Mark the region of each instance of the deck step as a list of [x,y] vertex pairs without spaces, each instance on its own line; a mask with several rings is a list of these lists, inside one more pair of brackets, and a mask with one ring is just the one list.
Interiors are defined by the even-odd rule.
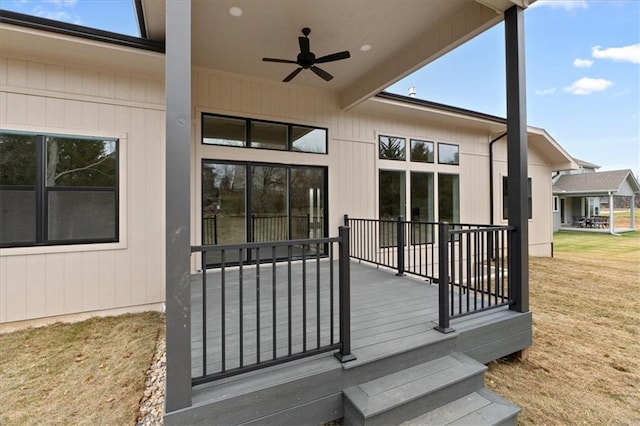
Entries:
[[[470,416],[467,423],[499,424],[503,416],[499,413],[505,411],[505,419],[512,415],[510,410],[501,407],[515,408],[517,416],[517,408],[484,389],[483,376],[486,367],[462,353],[451,354],[359,385],[353,386],[343,391],[344,401],[344,425],[381,425],[397,424],[426,415],[438,416],[449,415],[449,410],[441,411],[449,405],[461,415],[453,415],[455,421],[466,422],[465,416]],[[476,408],[470,410],[465,398],[472,397],[471,406]]]
[[521,409],[488,389],[484,388],[437,408],[417,417],[402,423],[401,426],[436,425],[505,425],[517,425],[517,416],[521,411]]

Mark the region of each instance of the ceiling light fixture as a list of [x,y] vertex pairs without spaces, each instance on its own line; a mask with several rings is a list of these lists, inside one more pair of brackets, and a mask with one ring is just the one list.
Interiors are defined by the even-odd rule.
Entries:
[[238,17],[242,16],[243,12],[243,11],[240,7],[234,6],[229,9],[229,13],[231,16]]
[[366,45],[362,45],[360,48],[361,51],[366,52],[370,50],[371,50],[372,46],[369,44],[364,44]]

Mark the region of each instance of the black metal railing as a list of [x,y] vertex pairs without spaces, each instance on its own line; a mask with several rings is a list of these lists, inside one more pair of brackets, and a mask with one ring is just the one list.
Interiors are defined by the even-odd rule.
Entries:
[[458,226],[454,230],[451,225],[445,222],[438,225],[438,242],[439,296],[439,320],[436,329],[445,333],[453,331],[449,323],[450,319],[457,318],[511,304],[510,289],[512,284],[508,271],[509,244],[514,228],[506,226]]
[[453,224],[418,221],[406,221],[401,217],[394,219],[374,219],[352,218],[345,215],[344,220],[351,230],[351,258],[396,270],[397,275],[410,274],[426,278],[432,283],[438,283],[440,293],[439,324],[437,329],[444,332],[451,331],[448,320],[510,304],[509,291],[510,286],[507,261],[509,253],[509,241],[513,228],[501,226],[470,224]]
[[350,255],[354,259],[397,270],[397,275],[408,273],[426,278],[433,281],[437,278],[437,253],[435,242],[437,227],[437,223],[422,221],[405,221],[401,216],[396,219],[374,219],[352,218],[345,215],[345,225],[349,225],[351,232],[351,248]]
[[[312,218],[309,214],[303,215],[259,215],[255,214],[250,217],[250,241],[255,242],[276,241],[292,239],[301,239],[322,237],[323,233],[324,219],[320,217]],[[218,244],[219,238],[219,219],[218,215],[211,216],[202,218],[202,245],[209,245]]]
[[[247,243],[243,244],[196,246],[190,252],[199,254],[202,270],[200,283],[192,301],[192,349],[197,355],[192,360],[192,384],[196,385],[222,378],[324,352],[338,350],[337,357],[344,362],[354,359],[350,347],[350,296],[349,227],[340,227],[339,237],[313,239]],[[207,271],[207,259],[211,255],[221,260],[218,268]],[[236,266],[227,266],[227,258],[238,259]],[[247,258],[259,259],[249,266],[242,261]],[[280,261],[282,252],[289,253],[284,262]],[[337,254],[337,268],[333,265]]]

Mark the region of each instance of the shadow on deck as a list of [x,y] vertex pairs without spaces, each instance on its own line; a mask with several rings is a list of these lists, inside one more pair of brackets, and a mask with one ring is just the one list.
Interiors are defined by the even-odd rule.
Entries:
[[[351,348],[356,360],[342,364],[329,352],[219,380],[193,388],[191,408],[171,413],[164,418],[167,424],[317,424],[341,418],[345,415],[345,390],[401,372],[456,353],[461,353],[483,364],[529,347],[532,341],[532,313],[517,313],[504,307],[450,321],[453,333],[443,334],[433,329],[438,320],[438,287],[421,280],[395,275],[390,271],[351,261]],[[286,325],[280,318],[288,312],[286,304],[278,296],[286,293],[286,284],[277,282],[274,293],[268,271],[261,280],[260,292],[276,296],[256,305],[255,291],[243,296],[245,310],[260,311],[260,323],[243,324],[243,332],[261,337],[246,340],[242,349],[243,360],[255,359],[259,351],[263,360],[274,352],[287,351],[288,343]],[[218,368],[221,362],[220,343],[222,336],[219,325],[221,319],[220,310],[216,311],[218,290],[214,287],[207,294],[207,369]],[[195,276],[192,285],[192,368],[194,377],[201,374],[203,366],[202,325],[197,319],[202,317],[202,295],[199,276]],[[301,317],[301,303],[294,303],[292,336],[305,337],[310,346],[318,341],[318,329],[321,340],[328,339],[332,329],[331,319],[310,317],[305,327],[295,319]],[[226,359],[226,368],[231,368],[239,362],[238,324],[235,329],[224,334],[227,351],[233,354]],[[307,289],[307,304],[312,311],[316,309],[316,294],[329,290],[310,284]],[[226,304],[239,306],[237,293],[226,295]],[[232,310],[224,320],[232,323],[238,316],[237,310]],[[246,274],[255,274],[255,266],[242,272]],[[335,321],[333,327],[336,334],[339,326]],[[214,277],[217,272],[211,271],[206,275]],[[277,331],[274,335],[272,326],[275,322]],[[231,283],[234,279],[231,275],[226,278]],[[326,312],[325,306],[317,311]],[[274,299],[277,307],[272,309]]]

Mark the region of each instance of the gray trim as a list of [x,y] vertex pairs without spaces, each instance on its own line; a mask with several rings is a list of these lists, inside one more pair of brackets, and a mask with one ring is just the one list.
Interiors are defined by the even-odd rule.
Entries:
[[38,17],[0,9],[0,23],[10,24],[38,30],[50,32],[118,45],[128,47],[164,53],[165,47],[163,43],[150,40],[102,30]]
[[191,116],[191,0],[167,1],[166,15],[167,23],[166,98],[166,297],[166,330],[167,346],[166,361],[167,367],[165,399],[165,409],[167,413],[191,406],[192,400],[191,375],[191,321],[190,250],[190,194]]
[[510,308],[519,312],[529,312],[528,230],[528,212],[527,203],[528,185],[527,162],[526,80],[525,76],[524,23],[524,9],[518,6],[513,6],[505,12],[505,35],[507,114],[508,166],[509,214],[508,224],[516,229],[510,243],[513,250],[513,255],[509,257],[510,285],[511,294],[515,302]]
[[380,92],[374,96],[378,98],[396,101],[408,104],[416,105],[464,115],[485,120],[491,121],[502,124],[506,124],[507,120],[504,118],[491,115],[475,111],[429,101],[388,92]]

